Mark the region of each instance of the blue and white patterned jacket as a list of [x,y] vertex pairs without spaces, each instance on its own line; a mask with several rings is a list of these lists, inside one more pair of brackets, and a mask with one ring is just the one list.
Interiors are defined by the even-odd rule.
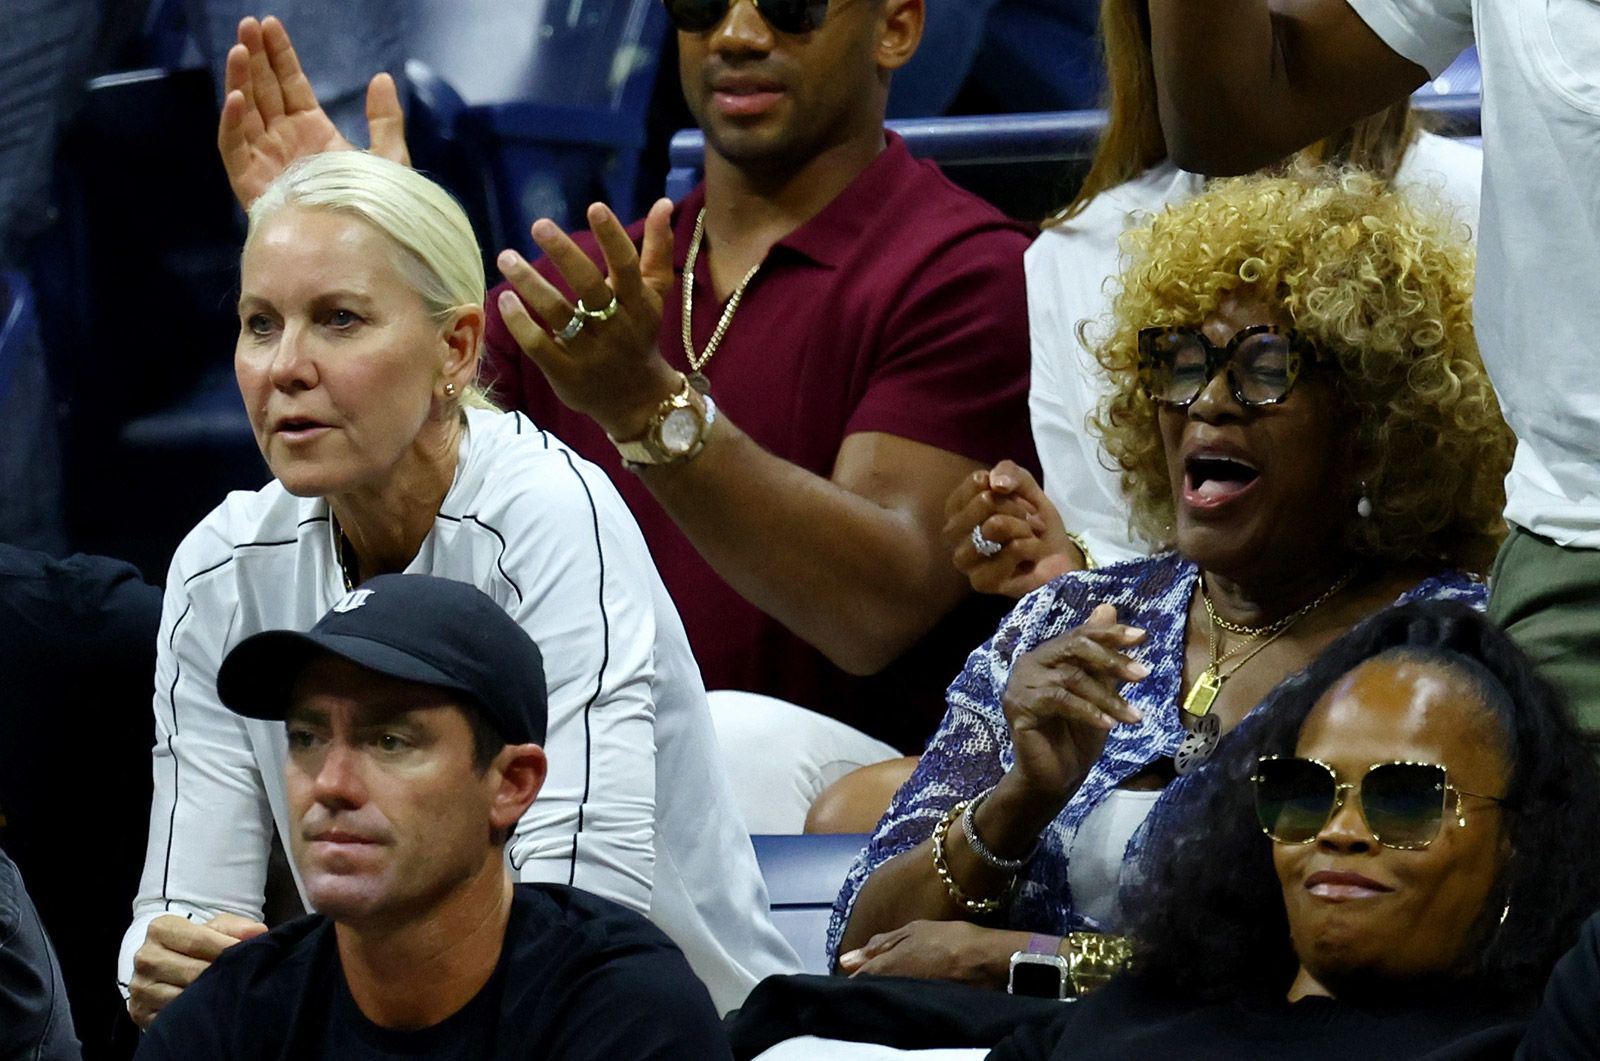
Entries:
[[[828,953],[833,960],[859,890],[871,873],[890,858],[925,841],[948,807],[995,784],[1014,762],[1014,751],[1000,702],[1014,661],[1024,652],[1085,622],[1096,604],[1115,604],[1121,622],[1146,629],[1146,641],[1131,653],[1152,668],[1147,679],[1122,686],[1121,695],[1143,712],[1142,722],[1113,727],[1102,754],[1066,806],[1046,830],[1004,920],[1008,927],[1055,934],[1114,927],[1094,924],[1076,912],[1068,884],[1068,854],[1080,825],[1113,789],[1157,759],[1174,756],[1184,736],[1179,709],[1187,609],[1198,580],[1198,567],[1174,552],[1060,577],[1022,599],[990,640],[972,653],[947,693],[948,711],[912,776],[895,797],[867,847],[852,868],[836,901],[829,928]],[[1431,576],[1402,595],[1395,604],[1424,600],[1459,600],[1482,609],[1487,597],[1485,585],[1462,572]],[[1153,809],[1147,826],[1170,808],[1186,786],[1181,778],[1167,787]],[[1139,830],[1125,857],[1134,857],[1146,829]],[[1261,713],[1276,697],[1271,693],[1250,714]]]

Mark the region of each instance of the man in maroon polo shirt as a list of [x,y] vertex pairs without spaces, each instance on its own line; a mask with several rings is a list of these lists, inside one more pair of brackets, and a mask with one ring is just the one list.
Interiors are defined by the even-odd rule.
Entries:
[[[1021,256],[1029,236],[988,205],[954,186],[882,128],[890,74],[913,54],[922,29],[923,0],[847,0],[798,4],[673,0],[684,95],[706,135],[705,182],[677,206],[659,202],[645,222],[625,232],[605,207],[590,208],[591,233],[571,240],[546,220],[532,234],[547,256],[534,266],[509,251],[499,261],[509,280],[491,294],[486,373],[501,397],[611,472],[639,522],[686,626],[708,686],[763,692],[839,718],[903,749],[916,750],[943,712],[943,688],[999,618],[953,569],[939,537],[945,496],[965,474],[1032,450],[1026,403],[1028,350]],[[249,198],[251,169],[287,152],[278,143],[252,153],[242,131],[232,154],[226,109],[221,144],[237,192]],[[285,79],[287,40],[270,61],[284,90],[277,118],[308,119],[296,67]],[[270,66],[239,59],[240,80]],[[710,395],[685,385],[693,371]]]

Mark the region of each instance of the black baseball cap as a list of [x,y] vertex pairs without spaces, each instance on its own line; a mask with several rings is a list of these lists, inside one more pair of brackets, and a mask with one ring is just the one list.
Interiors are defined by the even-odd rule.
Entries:
[[492,599],[470,584],[419,574],[392,574],[375,577],[345,596],[306,633],[279,630],[260,632],[243,640],[224,658],[218,673],[218,696],[236,714],[264,720],[284,720],[294,684],[307,665],[324,652],[388,677],[438,686],[462,694],[510,744],[544,743],[547,725],[546,687],[541,653],[532,638]]

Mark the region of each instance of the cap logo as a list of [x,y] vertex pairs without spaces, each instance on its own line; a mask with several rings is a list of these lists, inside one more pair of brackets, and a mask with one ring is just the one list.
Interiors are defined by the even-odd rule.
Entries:
[[357,589],[349,592],[333,606],[332,610],[337,613],[347,613],[362,607],[375,591],[368,589]]

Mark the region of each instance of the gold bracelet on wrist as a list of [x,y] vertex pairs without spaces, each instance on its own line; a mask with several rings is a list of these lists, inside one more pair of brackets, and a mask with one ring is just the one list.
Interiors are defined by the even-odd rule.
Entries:
[[1092,570],[1099,566],[1083,537],[1077,533],[1063,528],[1063,535],[1080,551],[1084,559],[1084,570]]
[[999,895],[989,898],[975,898],[966,894],[954,880],[946,858],[946,844],[949,831],[953,823],[961,818],[971,801],[963,800],[952,806],[935,826],[932,835],[933,862],[936,873],[952,899],[969,912],[977,914],[989,914],[999,911],[1010,901],[1016,890],[1020,880],[1018,874],[1012,874],[1006,887]]
[[1088,932],[1071,932],[1066,937],[1067,949],[1068,977],[1074,996],[1082,996],[1103,985],[1130,967],[1132,960],[1132,949],[1126,937]]

